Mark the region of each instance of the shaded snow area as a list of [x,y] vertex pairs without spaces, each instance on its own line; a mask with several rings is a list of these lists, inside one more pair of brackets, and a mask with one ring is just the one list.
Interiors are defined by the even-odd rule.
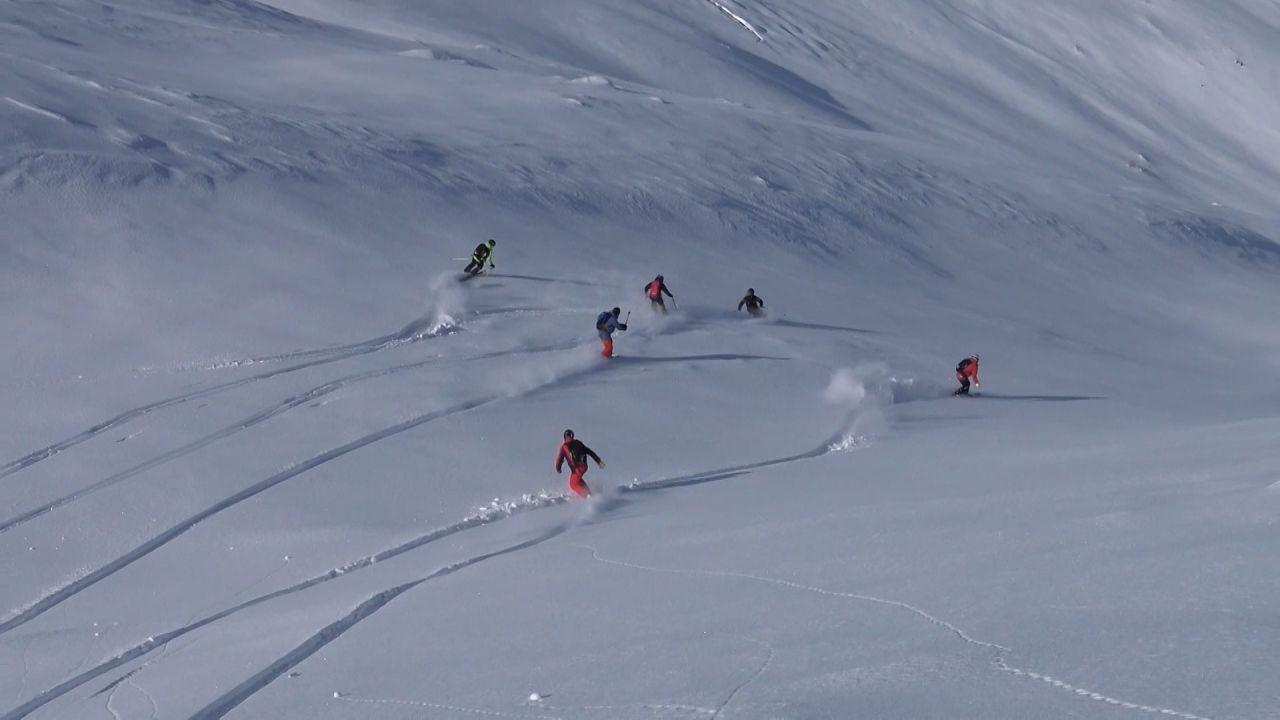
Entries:
[[[0,719],[13,720],[544,718],[607,720],[1280,718],[1280,211],[1280,10],[1273,1],[929,0],[48,0],[0,3],[0,387]],[[565,427],[604,458],[585,475],[594,496],[579,500],[552,466]],[[628,322],[611,361],[601,358],[596,315],[617,305]],[[979,353],[982,384],[971,397],[953,397],[957,361]],[[494,269],[461,281],[473,247],[495,238]],[[660,272],[675,297],[655,313],[641,289]],[[766,301],[763,318],[734,309],[749,286]]]

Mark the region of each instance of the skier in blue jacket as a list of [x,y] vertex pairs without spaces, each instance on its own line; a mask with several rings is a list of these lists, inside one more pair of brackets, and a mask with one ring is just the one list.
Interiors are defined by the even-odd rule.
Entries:
[[599,336],[602,342],[602,356],[606,358],[613,358],[613,344],[612,335],[615,330],[627,331],[627,323],[618,321],[621,312],[619,307],[615,307],[608,311],[601,312],[597,318],[596,327]]

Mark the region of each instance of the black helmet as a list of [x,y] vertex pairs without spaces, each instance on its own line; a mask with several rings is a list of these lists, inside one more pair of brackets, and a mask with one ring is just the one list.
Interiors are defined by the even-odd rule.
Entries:
[[566,429],[562,435],[566,438],[573,438],[575,437],[573,429]]
[[656,280],[662,281],[664,280],[664,276],[660,274],[656,276]]
[[754,288],[749,288],[746,293],[750,295],[755,293],[755,292]]
[[611,313],[614,317],[618,317],[620,315],[621,311],[619,307],[616,307],[612,308]]
[[496,245],[496,241],[492,238],[488,240],[488,246],[492,246]]

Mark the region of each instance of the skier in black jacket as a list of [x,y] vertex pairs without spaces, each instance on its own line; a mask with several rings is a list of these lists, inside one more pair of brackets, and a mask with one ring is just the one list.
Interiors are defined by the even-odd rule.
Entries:
[[765,304],[762,298],[755,294],[754,288],[749,288],[746,295],[740,301],[737,306],[737,310],[741,311],[745,305],[749,314],[754,317],[758,317],[764,314],[763,308]]
[[583,443],[575,438],[574,432],[570,429],[563,432],[564,440],[557,453],[555,467],[557,473],[561,473],[564,462],[568,462],[571,472],[568,483],[571,490],[580,497],[589,497],[591,493],[583,478],[588,468],[587,457],[594,459],[599,467],[603,468],[605,464],[600,457]]
[[478,274],[483,270],[486,260],[492,270],[495,266],[492,260],[493,254],[493,249],[496,244],[496,240],[490,239],[486,243],[482,243],[477,246],[474,252],[470,262],[463,272],[472,275]]

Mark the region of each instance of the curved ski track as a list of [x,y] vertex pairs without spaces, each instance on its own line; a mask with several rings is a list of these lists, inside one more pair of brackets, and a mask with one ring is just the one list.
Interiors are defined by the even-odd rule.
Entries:
[[[51,688],[44,690],[30,700],[1,716],[0,720],[18,720],[88,682],[149,653],[182,636],[247,609],[286,595],[291,595],[392,558],[445,537],[531,511],[566,503],[571,499],[567,492],[553,495],[527,495],[518,501],[490,505],[456,523],[437,529],[394,547],[354,561],[288,587],[262,595],[173,630],[153,635],[146,640]],[[841,431],[814,449],[780,458],[623,486],[618,489],[621,494],[639,493],[704,484],[743,475],[753,470],[821,456],[828,453],[832,440],[842,437],[848,424],[846,419]],[[171,534],[180,524],[108,565],[54,593],[22,613],[0,625],[0,634],[31,620],[89,586],[162,545],[155,541],[163,537],[165,543],[181,533]],[[399,590],[375,607],[369,606],[364,614],[354,618],[354,622],[342,627],[343,632],[409,588],[402,585],[391,588],[370,598],[363,607],[385,593]],[[472,408],[456,407],[435,417]],[[302,466],[289,470],[295,475],[303,471]],[[331,640],[332,636],[322,644],[312,649],[307,656]],[[454,572],[478,561],[453,568],[450,572]],[[362,441],[355,441],[342,448],[358,449],[351,446]],[[477,401],[477,407],[493,400]],[[504,552],[530,546],[523,544]],[[407,584],[411,587],[425,580],[420,580]],[[298,663],[294,662],[280,672],[284,672]],[[261,482],[247,490],[261,487]],[[216,714],[200,717],[221,717]],[[354,612],[345,619],[353,619]],[[263,682],[257,688],[266,687]],[[309,469],[319,462],[304,468]],[[246,696],[235,703],[243,702]],[[257,492],[267,489],[263,486]],[[357,447],[369,444],[372,440]],[[279,677],[277,673],[270,678]]]
[[759,575],[729,571],[670,568],[644,565],[603,557],[595,547],[578,545],[579,549],[590,551],[593,559],[604,564],[655,573],[743,580],[826,596],[894,607],[909,612],[947,631],[965,643],[992,652],[991,664],[998,670],[1016,676],[1037,680],[1079,696],[1118,707],[1187,720],[1211,720],[1201,716],[1168,708],[1122,700],[1060,680],[1045,674],[1010,666],[1006,659],[1013,649],[996,643],[975,638],[959,627],[914,605],[902,601],[856,593],[836,591],[783,579]]

